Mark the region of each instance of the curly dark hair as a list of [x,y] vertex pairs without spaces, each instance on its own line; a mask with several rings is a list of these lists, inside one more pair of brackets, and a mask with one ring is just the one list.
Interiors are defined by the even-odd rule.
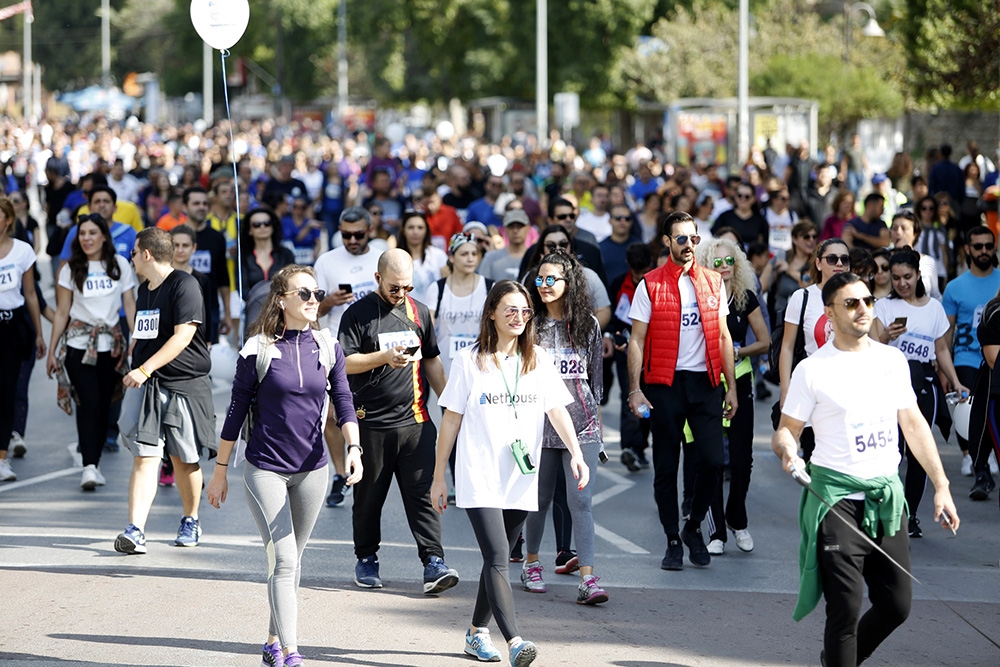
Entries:
[[[116,253],[108,223],[101,215],[92,213],[78,217],[78,233],[79,231],[79,225],[89,222],[97,226],[104,238],[101,250],[100,260],[103,264],[108,277],[116,281],[121,279],[121,271],[116,258]],[[89,260],[81,246],[78,234],[74,239],[71,246],[71,255],[68,262],[73,282],[82,293],[89,271]]]
[[[559,267],[567,285],[562,299],[563,319],[567,324],[570,345],[575,349],[586,349],[593,334],[596,323],[593,316],[593,310],[582,265],[574,256],[559,252],[546,254],[541,261],[538,268],[546,264]],[[534,270],[527,285],[531,300],[537,319],[548,318],[547,307],[542,301],[535,279],[538,270]]]

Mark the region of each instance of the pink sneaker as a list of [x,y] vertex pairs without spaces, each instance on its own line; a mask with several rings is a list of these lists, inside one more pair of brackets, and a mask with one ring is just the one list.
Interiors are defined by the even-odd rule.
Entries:
[[609,598],[605,590],[598,585],[599,578],[593,575],[589,575],[584,577],[578,588],[578,593],[577,604],[593,605],[606,602]]
[[175,481],[172,465],[168,464],[170,463],[163,462],[160,467],[159,476],[159,486],[166,487],[174,487]]

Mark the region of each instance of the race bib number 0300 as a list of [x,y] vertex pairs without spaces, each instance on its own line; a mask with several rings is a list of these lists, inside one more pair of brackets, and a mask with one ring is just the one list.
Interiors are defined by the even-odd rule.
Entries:
[[158,308],[153,310],[143,310],[136,313],[135,327],[132,336],[136,339],[155,339],[158,335],[160,312]]

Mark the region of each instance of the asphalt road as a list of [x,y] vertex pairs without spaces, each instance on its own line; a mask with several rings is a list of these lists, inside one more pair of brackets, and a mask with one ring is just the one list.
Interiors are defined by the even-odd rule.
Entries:
[[[239,470],[230,472],[231,496],[220,511],[202,504],[202,544],[192,550],[172,547],[181,511],[176,489],[160,488],[147,527],[148,555],[126,557],[113,552],[113,539],[126,523],[127,483],[132,460],[126,451],[105,454],[101,466],[108,486],[85,494],[67,445],[75,441],[75,422],[55,406],[55,385],[38,365],[32,380],[27,457],[14,462],[18,482],[0,484],[0,590],[5,622],[0,638],[0,661],[38,665],[257,665],[266,629],[265,555],[238,483]],[[542,552],[548,593],[530,595],[515,582],[515,602],[522,635],[540,645],[537,665],[610,665],[624,667],[671,667],[675,665],[817,665],[822,642],[823,606],[799,624],[791,620],[798,580],[796,512],[800,490],[781,470],[770,449],[769,406],[758,402],[754,473],[749,496],[750,529],[757,545],[752,553],[739,552],[730,538],[729,551],[703,570],[686,563],[681,573],[659,570],[665,544],[652,497],[652,470],[631,474],[618,462],[618,396],[605,408],[606,446],[612,460],[595,475],[596,572],[611,599],[597,609],[575,605],[576,577],[553,574],[554,545],[549,524]],[[470,665],[476,661],[461,654],[464,630],[470,620],[481,561],[465,512],[451,507],[442,519],[446,560],[463,578],[457,587],[434,599],[420,594],[421,567],[395,490],[386,505],[380,560],[385,589],[371,592],[354,587],[349,499],[341,508],[324,508],[304,557],[299,622],[300,649],[309,664],[380,665]],[[1000,665],[1000,651],[934,597],[938,596],[999,643],[998,501],[972,502],[967,495],[972,479],[960,477],[957,446],[938,442],[963,522],[957,538],[933,525],[928,494],[920,510],[926,537],[912,543],[913,574],[926,585],[916,585],[912,615],[866,665]],[[220,420],[228,402],[228,388],[219,385],[215,398]]]

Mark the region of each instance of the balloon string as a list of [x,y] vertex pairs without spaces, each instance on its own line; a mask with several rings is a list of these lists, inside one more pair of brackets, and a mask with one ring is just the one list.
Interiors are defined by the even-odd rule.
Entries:
[[[240,350],[243,346],[244,319],[245,313],[242,289],[242,263],[243,259],[241,243],[241,219],[238,172],[236,157],[231,113],[228,90],[228,81],[226,73],[226,59],[231,55],[229,49],[221,49],[220,54],[224,98],[230,138],[230,148],[234,177],[234,189],[236,200],[236,222],[237,264],[235,273],[237,281],[237,293],[239,297],[240,309],[238,338]],[[230,304],[225,304],[226,308],[230,308]]]

